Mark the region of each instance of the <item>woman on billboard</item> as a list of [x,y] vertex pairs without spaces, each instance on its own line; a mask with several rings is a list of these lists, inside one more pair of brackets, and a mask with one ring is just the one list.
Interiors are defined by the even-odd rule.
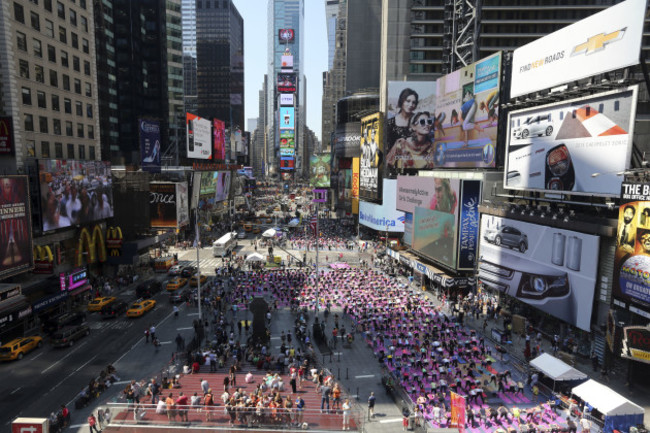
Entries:
[[410,122],[417,108],[419,100],[419,96],[417,92],[410,88],[405,88],[400,92],[397,103],[397,112],[394,117],[388,119],[386,132],[387,136],[386,145],[386,151],[390,151],[398,139],[403,138],[407,138],[411,133]]
[[388,154],[387,161],[388,165],[393,165],[399,168],[406,168],[419,169],[434,168],[434,147],[430,132],[434,122],[428,111],[423,111],[415,114],[412,118],[410,127],[412,135],[405,139],[399,138]]

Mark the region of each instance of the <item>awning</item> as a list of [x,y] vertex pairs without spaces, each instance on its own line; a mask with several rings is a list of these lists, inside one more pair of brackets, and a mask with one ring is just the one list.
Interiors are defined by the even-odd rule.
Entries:
[[256,262],[265,261],[265,257],[260,254],[255,252],[256,253],[251,253],[251,254],[247,256],[246,261],[251,262]]
[[561,360],[546,353],[544,353],[531,361],[530,365],[541,372],[548,377],[555,381],[585,380],[589,377],[580,371],[572,367]]
[[606,416],[631,415],[640,414],[644,414],[644,409],[640,406],[634,403],[607,387],[593,380],[588,381],[572,389],[572,393],[580,398]]
[[91,284],[87,284],[85,285],[80,287],[70,292],[69,291],[69,296],[74,296],[82,293],[91,289],[92,288]]

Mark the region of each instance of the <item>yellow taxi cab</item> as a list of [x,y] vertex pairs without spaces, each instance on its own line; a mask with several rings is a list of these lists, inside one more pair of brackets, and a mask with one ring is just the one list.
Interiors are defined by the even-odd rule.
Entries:
[[177,290],[182,287],[187,283],[187,279],[182,277],[175,277],[168,282],[166,286],[166,290],[169,292],[172,292]]
[[254,227],[252,231],[255,234],[259,234],[261,231],[262,230],[258,227]]
[[126,312],[127,317],[138,317],[142,316],[146,312],[152,310],[156,304],[156,300],[146,299],[148,300],[138,301],[131,305],[131,306]]
[[22,359],[24,355],[36,348],[40,348],[42,345],[42,338],[38,336],[31,336],[27,337],[17,338],[5,344],[0,347],[0,360],[7,361],[18,359]]
[[251,232],[252,228],[252,225],[250,224],[245,224],[243,225],[244,231],[249,232]]
[[[197,274],[195,274],[191,277],[190,282],[190,286],[193,287],[198,287]],[[200,276],[200,282],[201,284],[205,284],[207,280],[207,276],[202,274]]]
[[107,305],[115,301],[117,297],[98,297],[89,302],[87,309],[90,313],[91,312],[101,311],[102,308]]

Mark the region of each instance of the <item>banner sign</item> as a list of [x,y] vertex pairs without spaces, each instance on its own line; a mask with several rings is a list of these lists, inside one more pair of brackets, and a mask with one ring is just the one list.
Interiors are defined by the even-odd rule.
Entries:
[[215,172],[216,178],[216,185],[215,202],[220,202],[228,199],[231,185],[231,171],[226,171],[224,172]]
[[460,218],[458,230],[458,254],[457,269],[462,270],[472,270],[476,267],[476,262],[479,237],[480,221],[478,206],[481,201],[481,190],[482,182],[477,180],[462,180],[462,196],[460,206]]
[[515,298],[583,330],[590,331],[590,325],[598,266],[599,246],[599,237],[590,235],[483,214],[481,222],[480,256],[478,277],[483,285]]
[[180,182],[176,184],[176,205],[177,227],[178,228],[182,227],[189,224],[189,208],[188,203],[189,197],[188,190],[188,186],[187,182]]
[[177,223],[176,214],[177,210],[176,203],[176,190],[175,183],[167,182],[154,183],[150,183],[149,205],[150,207],[151,227],[164,228],[177,228]]
[[510,99],[519,96],[602,73],[639,64],[639,56],[646,12],[646,0],[627,0],[516,49],[513,54]]
[[213,151],[210,159],[216,160],[225,161],[226,156],[225,139],[225,122],[217,119],[213,119]]
[[161,147],[160,126],[160,122],[141,119],[139,121],[141,166],[143,170],[153,173],[160,173],[161,169]]
[[383,200],[382,205],[379,205],[360,201],[359,206],[359,223],[378,231],[399,232],[404,232],[405,214],[395,209],[397,180],[383,179]]
[[329,188],[330,184],[331,153],[326,153],[324,154],[312,155],[310,158],[310,186],[318,188]]
[[603,93],[583,98],[511,112],[508,116],[509,127],[505,159],[504,186],[511,189],[569,192],[573,194],[614,196],[619,194],[621,178],[618,173],[626,170],[629,166],[636,109],[638,86],[633,86],[625,89]]
[[34,268],[34,261],[32,245],[32,236],[30,200],[27,176],[0,176],[0,278],[6,278]]
[[382,199],[381,182],[383,167],[383,144],[382,127],[383,125],[381,113],[376,113],[369,116],[363,117],[361,121],[361,149],[359,187],[359,197],[378,201]]
[[211,152],[212,148],[211,141],[211,123],[208,119],[204,119],[196,115],[190,113],[186,113],[187,150],[187,158],[206,159],[210,159],[212,156]]
[[612,296],[650,313],[650,282],[647,277],[650,273],[650,184],[625,182],[621,187],[621,191],[618,226],[616,238],[616,248],[614,264],[614,279],[612,287]]
[[631,326],[623,328],[623,346],[621,356],[622,358],[626,358],[650,364],[650,327]]

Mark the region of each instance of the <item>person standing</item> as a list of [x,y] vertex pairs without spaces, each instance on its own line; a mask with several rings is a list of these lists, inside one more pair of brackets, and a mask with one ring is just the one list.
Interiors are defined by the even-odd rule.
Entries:
[[155,340],[156,336],[155,334],[156,330],[155,326],[153,324],[150,326],[149,333],[150,335],[153,342]]
[[591,421],[584,417],[580,419],[580,423],[582,430],[583,433],[590,433],[591,425]]
[[577,433],[577,424],[570,418],[572,417],[568,417],[566,418],[568,429],[568,433]]
[[322,398],[321,401],[321,413],[323,413],[323,410],[326,405],[326,413],[329,413],[330,407],[330,399],[331,389],[328,385],[323,385],[320,389]]
[[92,412],[88,418],[88,422],[89,428],[90,433],[93,433],[93,429],[95,433],[100,433],[100,430],[98,430],[97,425],[97,421],[93,413],[92,415]]
[[208,381],[205,379],[201,379],[200,382],[201,388],[202,390],[204,395],[208,393],[210,388]]
[[297,420],[298,425],[302,424],[303,420],[303,416],[304,406],[305,405],[304,401],[300,395],[296,398],[295,405],[297,413],[296,422]]
[[176,413],[176,405],[173,397],[173,393],[169,393],[169,394],[165,401],[167,414],[169,422],[171,423],[171,422],[175,421]]
[[374,411],[376,399],[374,392],[371,392],[369,397],[368,400],[368,404],[369,418],[374,418],[375,414]]
[[349,430],[349,426],[350,410],[351,406],[349,400],[350,399],[345,399],[345,400],[342,406],[343,420],[342,430]]
[[183,392],[180,392],[178,399],[176,401],[176,405],[181,422],[182,421],[188,422],[188,400],[187,396],[185,396]]

